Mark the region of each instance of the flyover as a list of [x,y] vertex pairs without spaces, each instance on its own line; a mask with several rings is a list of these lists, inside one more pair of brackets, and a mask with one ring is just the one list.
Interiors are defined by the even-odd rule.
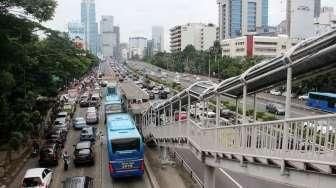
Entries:
[[[239,76],[228,79],[219,84],[208,82],[200,82],[193,85],[164,102],[150,107],[142,118],[143,123],[142,130],[146,141],[153,141],[161,146],[187,148],[193,152],[195,156],[207,166],[204,177],[204,187],[214,187],[214,168],[217,167],[249,175],[268,179],[300,187],[333,187],[336,182],[336,120],[336,114],[299,118],[290,118],[290,99],[292,83],[300,80],[335,70],[336,66],[336,30],[320,37],[304,41],[291,49],[284,55],[263,63],[258,64]],[[287,87],[286,106],[286,112],[285,119],[277,121],[246,123],[246,99],[248,94],[254,94],[285,83]],[[220,95],[236,98],[243,97],[243,124],[221,127],[219,121]],[[211,128],[202,127],[203,122],[198,122],[190,117],[191,105],[201,102],[206,103],[213,99],[216,104],[216,125]],[[187,120],[183,122],[176,122],[173,113],[177,111],[182,112],[182,105],[188,111]]]

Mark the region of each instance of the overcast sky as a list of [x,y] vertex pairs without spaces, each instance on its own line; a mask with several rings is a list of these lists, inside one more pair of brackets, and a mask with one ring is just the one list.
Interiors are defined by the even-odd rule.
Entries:
[[[102,15],[113,15],[115,24],[120,26],[121,42],[128,42],[128,37],[133,36],[138,36],[151,37],[151,25],[162,25],[165,29],[166,39],[165,43],[168,43],[168,29],[176,25],[191,22],[202,22],[206,23],[210,22],[218,24],[218,8],[215,0],[96,0],[96,6],[97,22],[99,22]],[[54,19],[46,24],[48,26],[58,30],[66,31],[66,23],[70,21],[80,21],[80,6],[81,0],[57,0],[58,5]],[[285,18],[285,0],[269,0],[269,25],[276,25]],[[322,6],[331,6],[336,7],[336,0],[322,0]]]

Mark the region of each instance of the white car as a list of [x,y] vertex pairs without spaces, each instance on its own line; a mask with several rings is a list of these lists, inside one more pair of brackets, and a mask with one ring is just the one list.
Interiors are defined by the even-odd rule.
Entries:
[[24,177],[22,181],[22,187],[25,188],[45,188],[50,187],[51,182],[53,174],[52,170],[47,168],[34,168],[32,169],[28,169],[26,172]]
[[310,97],[306,94],[304,95],[302,95],[297,98],[300,100],[308,100],[309,98]]
[[270,93],[271,95],[280,96],[281,96],[281,92],[277,90],[271,90]]
[[94,107],[88,107],[87,112],[97,112],[96,108]]

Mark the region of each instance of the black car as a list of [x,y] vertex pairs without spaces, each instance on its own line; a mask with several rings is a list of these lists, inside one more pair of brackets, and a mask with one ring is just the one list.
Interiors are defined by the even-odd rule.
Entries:
[[46,138],[47,139],[47,143],[55,143],[59,145],[59,146],[63,148],[64,147],[64,143],[66,140],[66,134],[61,130],[54,129],[50,132],[49,132]]
[[90,106],[90,102],[88,98],[86,98],[81,100],[80,99],[79,105],[80,103],[80,107],[89,107]]
[[89,164],[94,165],[95,160],[94,151],[94,146],[92,142],[88,141],[80,141],[82,142],[78,142],[74,147],[75,147],[74,154],[74,165],[76,166],[80,164]]
[[63,188],[94,188],[94,179],[90,177],[86,176],[77,176],[73,177],[69,177],[65,179],[62,183],[63,183]]
[[147,93],[149,94],[149,98],[150,100],[154,100],[155,98],[155,94],[152,92]]
[[96,127],[86,127],[82,129],[80,135],[80,141],[88,141],[95,142],[96,138]]
[[58,160],[60,155],[60,151],[61,151],[57,143],[47,143],[41,147],[39,157],[39,164],[40,166],[51,165],[58,165]]
[[167,92],[163,91],[160,91],[159,94],[159,98],[162,99],[167,99],[168,97],[168,96]]

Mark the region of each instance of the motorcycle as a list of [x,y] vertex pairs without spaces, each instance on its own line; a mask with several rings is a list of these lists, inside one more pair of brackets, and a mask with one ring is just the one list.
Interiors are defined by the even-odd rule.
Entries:
[[69,167],[70,161],[70,157],[66,157],[62,160],[64,160],[64,171],[67,171]]
[[33,158],[37,157],[39,153],[39,150],[36,148],[34,148],[31,155]]

